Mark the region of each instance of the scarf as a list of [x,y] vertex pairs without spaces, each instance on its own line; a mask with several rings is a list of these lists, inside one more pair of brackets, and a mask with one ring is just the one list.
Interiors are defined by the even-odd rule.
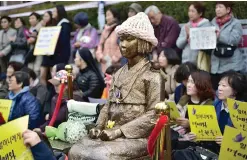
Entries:
[[116,28],[117,24],[118,23],[114,23],[110,25],[105,24],[107,25],[105,25],[105,30],[109,31],[110,32],[112,30]]
[[231,20],[232,16],[233,15],[229,14],[221,18],[220,17],[216,17],[216,22],[219,26],[220,28],[225,24]]
[[196,21],[192,21],[190,22],[193,29],[194,28],[198,27],[198,25],[203,19],[204,18],[200,18],[200,19]]
[[[84,33],[84,31],[91,28],[91,24],[89,23],[88,25],[80,29],[76,38],[76,41],[80,41],[80,40],[82,37]],[[90,36],[89,34],[88,36]]]

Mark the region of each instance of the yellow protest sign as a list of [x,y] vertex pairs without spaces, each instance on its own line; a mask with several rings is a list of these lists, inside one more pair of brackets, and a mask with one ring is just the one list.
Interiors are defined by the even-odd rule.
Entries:
[[12,100],[10,100],[0,99],[0,112],[2,113],[3,117],[6,122],[8,121],[8,118],[9,116],[12,103]]
[[191,132],[197,135],[197,141],[214,141],[216,137],[216,136],[220,136],[222,135],[218,124],[216,113],[214,106],[206,105],[188,105],[188,112],[190,124]]
[[175,102],[170,101],[166,101],[167,104],[170,108],[170,118],[175,120],[176,119],[180,117],[180,114],[176,106]]
[[34,51],[34,55],[53,55],[55,50],[60,33],[61,29],[61,26],[57,26],[53,27],[44,27],[40,29],[37,40],[36,42]]
[[1,131],[0,138],[0,160],[33,160],[33,157],[31,151],[25,146],[23,141],[22,134],[28,127],[28,122],[29,116],[25,116],[9,122],[5,124],[0,126],[0,133]]
[[230,117],[232,121],[234,127],[240,129],[245,130],[243,131],[247,131],[247,103],[245,102],[236,101],[232,99],[227,99],[227,103],[230,115]]
[[223,140],[221,146],[219,157],[219,160],[246,160],[247,158],[247,133],[239,129],[232,128],[228,126],[225,127],[225,128]]

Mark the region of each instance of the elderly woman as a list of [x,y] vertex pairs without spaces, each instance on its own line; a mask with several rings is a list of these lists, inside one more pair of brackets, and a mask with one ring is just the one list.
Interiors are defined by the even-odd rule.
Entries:
[[242,38],[242,34],[243,34],[241,23],[237,19],[233,17],[232,12],[233,3],[229,1],[227,2],[226,2],[221,1],[216,3],[216,9],[215,7],[216,16],[212,21],[212,25],[216,27],[217,31],[217,49],[213,51],[211,58],[211,67],[212,81],[214,89],[216,90],[218,86],[218,84],[224,72],[225,72],[231,69],[238,72],[242,70],[243,66],[243,59],[242,54],[239,49],[238,45]]
[[197,59],[199,51],[200,50],[192,50],[190,47],[189,36],[190,38],[189,31],[190,33],[190,28],[196,28],[207,27],[211,26],[211,25],[208,19],[204,18],[204,14],[206,9],[203,3],[201,2],[194,2],[190,4],[188,10],[189,22],[183,26],[179,36],[176,42],[176,43],[178,47],[179,48],[183,50],[182,57],[182,63],[189,62],[191,62],[195,64],[197,63]]
[[142,11],[136,15],[127,19],[122,25],[116,28],[116,32],[120,37],[120,46],[122,55],[128,59],[128,63],[119,70],[116,73],[113,78],[113,83],[110,89],[110,95],[108,103],[103,107],[101,111],[95,127],[91,131],[90,129],[89,137],[86,137],[72,147],[69,154],[69,159],[98,159],[102,160],[131,159],[137,159],[147,155],[147,139],[154,125],[150,122],[156,118],[154,108],[156,103],[160,102],[161,84],[161,77],[158,70],[156,72],[151,69],[151,65],[147,58],[147,54],[152,51],[152,47],[157,45],[157,39],[155,38],[153,28],[147,16]]
[[143,10],[141,5],[137,3],[133,3],[129,6],[128,17],[131,17],[135,15],[140,12],[142,12],[142,10]]
[[74,38],[72,42],[72,47],[74,55],[78,49],[83,48],[87,48],[91,50],[91,51],[96,48],[99,42],[99,37],[96,29],[92,26],[91,25],[88,20],[88,15],[82,11],[74,16],[74,20],[75,26],[77,29]]

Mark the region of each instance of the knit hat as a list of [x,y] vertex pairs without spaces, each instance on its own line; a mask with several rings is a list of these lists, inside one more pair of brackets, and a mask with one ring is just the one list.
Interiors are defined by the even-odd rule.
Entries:
[[87,13],[81,12],[77,14],[74,16],[74,23],[81,26],[82,27],[86,27],[84,26],[88,25],[88,17]]
[[131,35],[137,38],[139,38],[146,41],[151,43],[155,46],[157,46],[158,42],[158,41],[154,34],[154,30],[152,25],[147,15],[143,12],[140,12],[134,16],[130,17],[120,25],[116,27],[116,30],[115,30],[119,37],[120,35],[126,34]]
[[51,79],[50,78],[49,82],[54,85],[58,85],[62,82],[62,78],[66,83],[67,81],[67,76],[68,72],[64,70],[61,70],[57,72],[55,76]]
[[129,9],[133,9],[136,13],[142,12],[142,6],[140,4],[136,3],[132,3],[129,7]]

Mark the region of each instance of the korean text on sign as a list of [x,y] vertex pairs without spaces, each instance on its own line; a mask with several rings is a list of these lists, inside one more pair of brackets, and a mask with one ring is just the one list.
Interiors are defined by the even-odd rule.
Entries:
[[0,132],[1,130],[0,139],[0,160],[33,160],[33,157],[31,152],[24,144],[23,137],[22,139],[22,134],[28,127],[28,122],[29,116],[25,116],[9,122],[5,124],[0,126]]
[[239,129],[228,127],[230,126],[226,126],[225,129],[223,139],[219,156],[219,160],[246,160],[247,158],[247,133]]
[[197,135],[196,141],[214,141],[217,135],[218,136],[222,136],[218,123],[214,106],[204,105],[188,105],[188,111],[190,124],[191,132]]
[[203,27],[199,28],[190,28],[190,45],[191,49],[197,50],[204,49],[215,49],[216,47],[216,31],[215,27]]
[[242,129],[240,130],[247,131],[247,103],[245,102],[236,101],[232,99],[227,99],[227,102],[230,115],[232,122],[235,128]]

